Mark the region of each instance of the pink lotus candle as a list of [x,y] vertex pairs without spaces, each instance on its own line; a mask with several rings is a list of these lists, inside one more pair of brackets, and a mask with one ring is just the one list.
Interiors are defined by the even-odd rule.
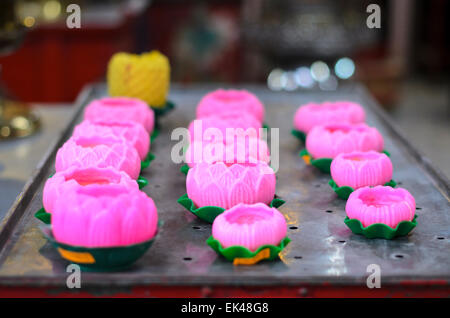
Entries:
[[104,138],[97,136],[92,138],[78,137],[71,137],[58,151],[56,155],[55,167],[56,173],[65,170],[73,166],[81,168],[92,167],[104,168],[108,167],[112,167],[118,170],[126,173],[133,179],[137,179],[140,173],[141,165],[141,160],[135,148],[124,142],[119,143],[115,140],[111,138]]
[[386,154],[373,151],[369,151],[367,152],[360,152],[342,153],[336,156],[332,161],[330,170],[332,178],[339,187],[344,186],[348,186],[354,189],[366,186],[370,186],[383,185],[392,179],[393,167],[390,159]]
[[260,138],[261,134],[260,129],[263,125],[251,115],[242,112],[239,116],[235,115],[214,116],[206,117],[192,121],[188,127],[190,135],[190,141],[201,140],[211,142],[213,141],[226,143],[227,140],[238,134],[242,135],[247,133],[247,136]]
[[129,177],[125,172],[119,171],[110,167],[104,168],[93,167],[81,168],[73,166],[63,171],[57,172],[50,178],[46,181],[43,192],[43,204],[45,209],[48,213],[52,213],[54,202],[63,195],[64,191],[73,192],[82,187],[90,187],[107,188],[111,186],[121,186],[127,189],[134,190],[139,190],[137,182]]
[[394,228],[402,221],[412,221],[414,217],[416,207],[414,197],[406,190],[402,188],[392,188],[388,186],[377,186],[375,187],[363,187],[351,193],[346,204],[345,208],[347,215],[350,219],[358,219],[364,227],[377,223],[382,223]]
[[123,246],[140,243],[151,239],[156,235],[158,218],[157,209],[152,199],[142,192],[115,185],[107,188],[95,187],[80,188],[76,191],[67,192],[55,202],[52,218],[52,229],[55,239],[59,242],[75,246],[90,247],[112,247]]
[[86,107],[84,117],[85,119],[93,121],[99,120],[110,121],[131,121],[141,123],[148,133],[152,132],[154,127],[154,112],[146,103],[141,100],[135,98],[117,97],[111,98],[106,98],[98,99],[93,101]]
[[137,151],[141,160],[144,160],[149,151],[150,145],[150,136],[141,124],[131,121],[113,121],[97,120],[93,121],[85,120],[74,128],[73,137],[79,137],[92,138],[98,136],[111,139],[120,142],[125,141],[134,147]]
[[294,118],[294,127],[298,130],[307,133],[314,127],[318,125],[347,123],[354,124],[363,123],[365,120],[365,113],[363,108],[357,103],[346,101],[339,101],[335,102],[325,102],[320,104],[312,103],[300,106],[296,112]]
[[282,240],[286,237],[287,231],[287,226],[285,218],[277,209],[268,207],[267,205],[260,203],[251,205],[245,204],[239,204],[217,216],[212,225],[212,236],[221,243],[222,247],[225,248],[232,246],[243,246],[254,252],[260,247],[264,245],[279,245]]
[[204,96],[198,105],[197,110],[197,118],[201,119],[202,118],[212,116],[218,116],[220,117],[226,114],[235,114],[239,115],[244,112],[250,114],[256,118],[259,122],[263,122],[264,118],[264,106],[255,95],[245,90],[229,90],[219,89],[209,93]]
[[374,150],[379,152],[383,151],[384,143],[383,137],[376,128],[367,126],[366,124],[328,124],[326,125],[316,126],[308,133],[306,140],[306,149],[314,159],[321,158],[333,158],[342,153],[347,153],[355,151],[367,151]]
[[267,164],[263,163],[240,165],[242,164],[235,164],[228,166],[224,163],[219,162],[214,164],[203,163],[199,163],[189,170],[186,181],[187,194],[197,207],[210,206],[218,206],[227,209],[241,203],[251,204],[260,202],[268,204],[274,199],[276,180],[274,171]]
[[188,146],[186,153],[186,161],[189,167],[193,167],[196,163],[205,162],[210,163],[223,162],[229,165],[237,163],[242,163],[240,164],[262,162],[269,163],[270,159],[270,155],[267,143],[263,140],[258,138],[237,138],[233,142],[227,143],[217,142],[207,143],[209,142],[195,141]]

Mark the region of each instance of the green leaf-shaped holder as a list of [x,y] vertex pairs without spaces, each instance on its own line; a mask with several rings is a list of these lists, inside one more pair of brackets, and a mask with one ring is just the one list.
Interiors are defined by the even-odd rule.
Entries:
[[260,247],[254,252],[250,251],[248,248],[241,246],[232,246],[225,248],[222,247],[221,243],[217,240],[211,236],[207,239],[206,243],[217,253],[225,257],[228,261],[232,261],[236,265],[251,265],[255,264],[260,261],[265,260],[273,260],[277,258],[279,254],[288,244],[291,240],[287,237],[282,240],[278,246],[272,245],[264,245]]
[[156,236],[149,240],[141,243],[131,245],[115,247],[106,247],[90,248],[78,246],[74,246],[58,242],[53,236],[52,231],[50,226],[46,226],[41,228],[44,235],[49,241],[58,251],[61,257],[73,263],[78,264],[83,271],[93,271],[104,272],[124,270],[130,266],[142,256],[150,247],[153,243]]
[[[354,190],[353,188],[349,186],[345,186],[339,187],[338,186],[332,178],[329,182],[329,184],[334,191],[338,196],[338,197],[342,199],[347,200],[350,195]],[[390,181],[384,184],[384,186],[396,187],[397,183],[393,180],[390,180]]]
[[277,208],[284,204],[286,201],[277,197],[276,195],[273,200],[269,203],[269,207]]
[[149,152],[146,157],[145,157],[143,161],[141,161],[141,172],[148,167],[149,167],[150,163],[155,159],[155,155],[154,154]]
[[330,167],[332,160],[332,158],[324,158],[314,159],[310,154],[305,148],[300,151],[299,156],[304,160],[306,164],[315,166],[317,168],[321,171],[325,173],[330,173]]
[[163,107],[152,107],[150,104],[150,106],[154,112],[157,118],[162,116],[173,110],[176,106],[174,102],[167,100]]
[[44,223],[48,225],[51,224],[51,214],[46,211],[44,207],[43,207],[35,213],[34,216],[38,219]]
[[140,189],[141,189],[148,185],[148,180],[144,177],[140,175],[136,181],[137,181],[139,188]]
[[378,223],[372,224],[367,227],[363,227],[362,223],[356,219],[350,219],[347,217],[345,217],[344,222],[351,230],[354,234],[358,234],[363,235],[367,238],[371,239],[373,238],[377,238],[392,239],[399,236],[404,236],[408,234],[417,224],[417,215],[415,215],[413,221],[403,221],[398,224],[395,229],[387,225],[382,223]]
[[[181,205],[187,209],[188,211],[192,213],[199,218],[209,223],[213,223],[214,220],[217,216],[225,211],[225,209],[221,207],[215,206],[206,206],[198,208],[197,209],[193,202],[185,193],[176,201]],[[286,202],[279,198],[275,197],[269,204],[270,208],[271,207],[277,208]]]
[[184,174],[187,175],[190,168],[187,164],[184,164],[184,165],[180,167],[180,171]]
[[155,139],[159,136],[160,132],[160,130],[159,129],[155,127],[153,130],[151,135],[150,136],[150,143],[153,143]]
[[291,134],[302,142],[305,143],[306,139],[306,134],[304,132],[294,129],[292,129],[291,132]]

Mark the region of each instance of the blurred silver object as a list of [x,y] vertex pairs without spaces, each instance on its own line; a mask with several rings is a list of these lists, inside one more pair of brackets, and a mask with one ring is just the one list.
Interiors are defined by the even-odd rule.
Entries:
[[301,1],[293,0],[279,1],[273,0],[255,1],[249,0],[244,13],[243,31],[246,41],[271,54],[277,56],[290,57],[297,56],[318,58],[322,59],[332,57],[348,55],[357,48],[375,43],[380,33],[362,25],[366,20],[361,11],[354,9],[360,7],[361,3],[350,1],[341,2],[328,0],[314,1]]
[[[0,140],[27,136],[37,131],[40,125],[39,118],[30,109],[29,105],[13,100],[7,100],[5,92],[0,89]],[[15,4],[13,0],[4,0],[0,2],[0,55],[7,55],[17,50],[23,41],[25,34],[25,27],[17,21],[15,11]],[[1,76],[1,67],[0,74]]]

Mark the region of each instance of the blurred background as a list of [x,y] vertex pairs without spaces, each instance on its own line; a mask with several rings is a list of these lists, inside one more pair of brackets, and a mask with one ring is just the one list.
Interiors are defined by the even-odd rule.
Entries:
[[[83,0],[1,0],[0,8],[0,88],[3,99],[26,102],[40,108],[43,123],[55,131],[64,125],[63,117],[82,87],[88,83],[104,80],[107,63],[114,52],[123,51],[139,53],[156,48],[169,57],[172,69],[171,81],[187,85],[200,82],[243,83],[260,83],[275,91],[285,92],[306,90],[329,91],[355,81],[365,84],[382,106],[388,110],[401,131],[446,174],[450,177],[450,105],[449,101],[450,37],[450,1],[440,0],[343,1],[325,0],[230,0],[226,1],[202,0],[111,0],[105,1]],[[81,7],[81,29],[69,29],[66,25],[67,7],[72,2]],[[366,11],[369,4],[377,4],[381,10],[381,28],[368,28],[366,21],[370,14]],[[18,151],[17,142],[2,141],[0,137],[0,152]],[[0,160],[0,176],[6,164]],[[22,150],[22,158],[29,154],[29,150]],[[0,130],[0,136],[9,132]]]
[[[60,0],[2,0],[0,6],[0,27],[3,33],[17,23],[24,27],[14,49],[3,53],[0,59],[2,80],[9,92],[21,100],[32,102],[69,102],[74,100],[84,84],[104,79],[107,62],[113,53],[119,51],[140,52],[157,49],[169,57],[172,65],[172,81],[186,83],[210,81],[235,83],[246,82],[268,83],[270,88],[277,90],[312,89],[335,90],[340,82],[348,79],[362,81],[385,107],[395,107],[401,96],[401,86],[406,79],[421,78],[431,84],[441,84],[448,79],[450,64],[449,38],[450,28],[450,4],[444,0],[421,1],[417,0],[378,1],[288,0],[193,1],[169,0],[160,1],[130,0],[88,1]],[[82,29],[70,29],[66,27],[67,7],[71,3],[79,4],[82,15]],[[378,4],[381,10],[381,28],[368,29],[366,22],[368,15],[366,9],[370,3]]]

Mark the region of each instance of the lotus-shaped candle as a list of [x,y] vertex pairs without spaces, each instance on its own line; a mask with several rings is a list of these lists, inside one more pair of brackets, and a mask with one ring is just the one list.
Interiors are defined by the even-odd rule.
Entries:
[[72,136],[77,137],[94,138],[99,136],[120,142],[125,141],[134,147],[137,151],[141,160],[144,160],[148,154],[150,146],[150,138],[143,126],[138,123],[131,121],[113,121],[97,120],[93,122],[85,120],[74,128]]
[[141,191],[128,189],[119,185],[113,185],[107,188],[95,187],[88,187],[80,188],[75,191],[65,192],[63,197],[57,198],[52,215],[52,230],[43,232],[58,250],[62,257],[80,265],[83,269],[96,270],[117,270],[130,265],[146,252],[145,251],[150,247],[157,232],[158,219],[156,206],[151,198]]
[[264,259],[275,259],[279,253],[290,240],[286,237],[287,229],[286,221],[283,215],[275,208],[271,208],[261,203],[251,205],[243,204],[239,204],[217,216],[212,225],[212,235],[207,242],[214,250],[236,264],[253,264]]
[[341,153],[348,153],[356,151],[367,151],[374,150],[379,152],[383,151],[384,141],[382,136],[376,128],[367,126],[366,124],[329,124],[314,127],[306,137],[306,148],[301,151],[300,156],[304,159],[307,164],[311,164],[317,167],[324,172],[330,172],[330,167],[332,159]]
[[384,185],[391,182],[394,183],[392,179],[393,166],[390,159],[385,153],[381,153],[374,151],[370,151],[366,152],[360,152],[344,153],[340,154],[334,158],[331,164],[331,173],[332,179],[330,183],[341,198],[341,193],[346,195],[348,197],[349,192],[362,187],[371,186]]
[[63,171],[73,166],[80,168],[96,167],[103,168],[112,167],[120,171],[124,171],[133,179],[138,179],[141,168],[141,162],[138,153],[135,148],[124,142],[118,142],[112,138],[103,138],[98,136],[89,138],[81,137],[71,137],[58,151],[56,155],[55,168],[56,172]]
[[363,108],[357,103],[346,101],[337,101],[335,102],[326,102],[318,104],[312,103],[300,106],[296,112],[294,118],[294,125],[295,129],[306,134],[309,133],[312,128],[319,125],[347,123],[353,124],[364,123],[365,119],[365,113]]
[[267,143],[263,140],[255,137],[251,138],[237,138],[230,143],[214,142],[194,141],[187,149],[185,157],[189,167],[192,167],[196,164],[202,162],[210,163],[223,162],[229,165],[237,163],[241,164],[262,162],[269,163],[270,159],[270,155]]
[[222,116],[212,116],[206,117],[192,121],[188,127],[190,136],[191,143],[196,140],[198,141],[217,142],[228,143],[236,137],[234,136],[244,136],[257,138],[261,137],[262,124],[250,114],[242,113],[236,116],[227,114]]
[[45,209],[48,213],[52,213],[54,204],[58,198],[62,197],[65,191],[73,192],[83,187],[107,188],[111,186],[121,186],[127,189],[134,190],[138,190],[138,185],[136,181],[131,179],[126,173],[110,167],[104,168],[93,167],[85,168],[79,168],[74,166],[56,173],[46,181],[43,191],[43,204]]
[[165,107],[170,83],[170,66],[167,57],[157,51],[153,51],[139,55],[120,52],[113,55],[108,65],[107,76],[108,89],[111,96],[125,96],[138,98],[144,101],[149,105],[157,109]]
[[114,98],[104,98],[95,100],[88,104],[85,110],[84,119],[92,121],[98,120],[115,122],[120,121],[131,121],[139,123],[143,125],[147,132],[152,133],[154,126],[155,117],[153,110],[147,106],[145,102],[136,98],[116,97]]
[[194,203],[196,207],[210,206],[214,206],[228,209],[240,203],[244,203],[251,204],[259,202],[269,204],[275,196],[276,180],[274,170],[264,163],[250,164],[234,164],[229,166],[224,163],[220,162],[215,164],[199,163],[189,170],[186,181],[187,195]]
[[366,124],[329,124],[327,125],[317,126],[312,129],[308,135],[306,141],[306,148],[313,158],[333,158],[342,153],[347,153],[355,151],[367,151],[374,150],[380,152],[383,150],[384,143],[383,138],[376,128],[367,126]]
[[202,118],[212,116],[217,116],[222,117],[223,115],[234,114],[238,116],[243,113],[248,113],[255,117],[259,122],[263,122],[264,118],[264,106],[255,95],[245,90],[235,90],[231,89],[229,90],[219,89],[209,93],[204,96],[198,105],[197,110],[197,118],[201,119]]
[[416,226],[415,215],[415,201],[413,196],[406,190],[402,188],[394,188],[387,186],[377,186],[375,187],[364,187],[357,190],[350,194],[345,208],[347,215],[345,222],[354,233],[362,234],[370,238],[378,237],[383,238],[390,239],[396,236],[406,235]]
[[64,196],[56,200],[52,217],[52,229],[55,239],[59,242],[71,245],[87,247],[115,247],[141,243],[151,239],[156,235],[158,219],[157,209],[152,199],[143,192],[116,185],[107,188],[95,187],[84,187],[72,192],[65,192]]

